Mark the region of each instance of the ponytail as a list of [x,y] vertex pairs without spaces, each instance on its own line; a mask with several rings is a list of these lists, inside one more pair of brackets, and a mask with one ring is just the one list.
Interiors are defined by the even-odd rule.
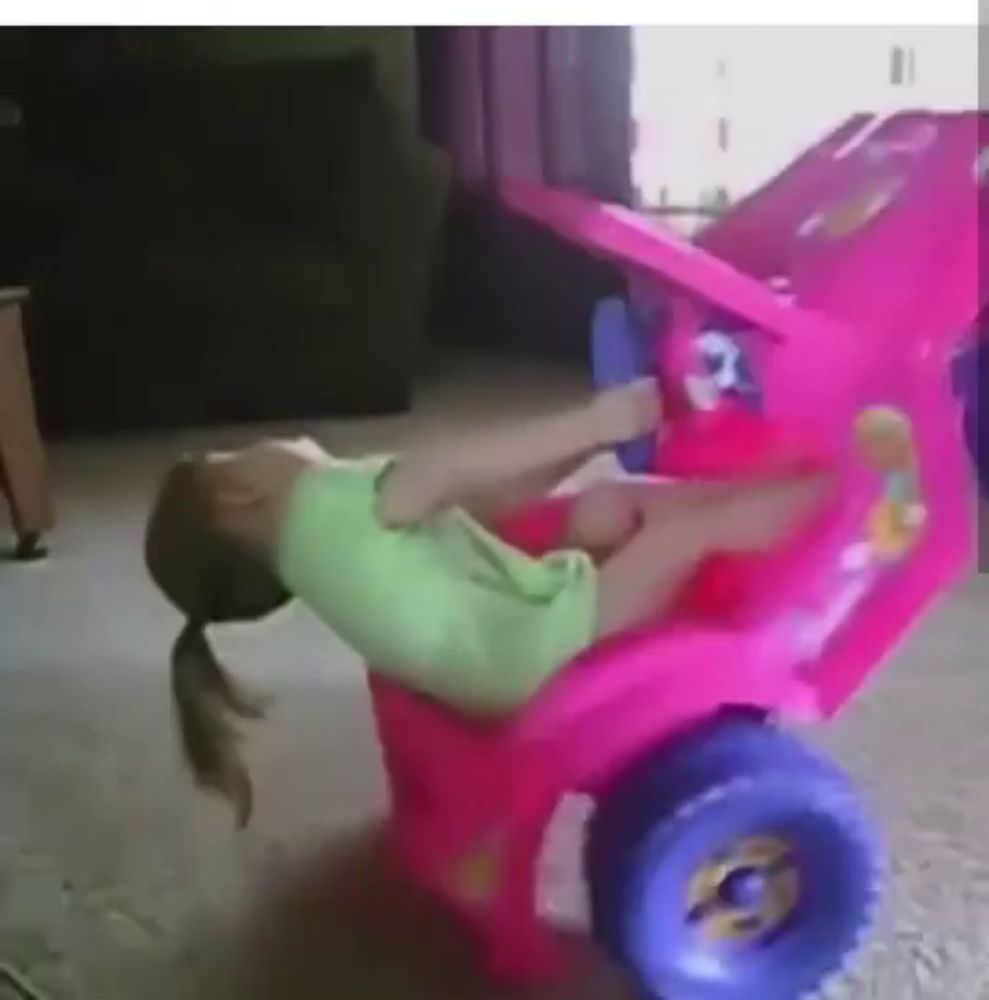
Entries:
[[239,750],[240,736],[234,719],[260,719],[264,713],[264,703],[243,690],[218,661],[201,623],[190,619],[181,631],[172,649],[172,689],[178,727],[185,756],[200,786],[226,797],[235,807],[239,827],[247,826],[253,809],[253,787],[247,767]]

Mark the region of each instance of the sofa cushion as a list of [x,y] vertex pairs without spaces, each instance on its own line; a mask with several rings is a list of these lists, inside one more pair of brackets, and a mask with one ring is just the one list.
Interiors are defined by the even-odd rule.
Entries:
[[334,222],[376,130],[383,128],[384,102],[376,91],[372,66],[367,56],[357,55],[334,61],[204,69],[174,75],[146,74],[122,86],[112,102],[104,123],[103,177],[115,187],[110,199],[127,223],[147,222],[158,232],[277,233],[336,237]]
[[294,302],[305,303],[308,310],[337,305],[342,293],[339,270],[332,249],[300,240],[260,243],[191,244],[181,243],[159,243],[148,249],[143,265],[146,283],[160,294],[173,294],[201,301],[219,298],[225,301],[241,296],[255,308],[270,305],[284,308]]

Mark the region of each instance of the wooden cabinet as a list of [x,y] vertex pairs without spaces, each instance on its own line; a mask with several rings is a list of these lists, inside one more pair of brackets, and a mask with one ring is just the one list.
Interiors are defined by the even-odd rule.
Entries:
[[17,556],[25,559],[40,554],[40,537],[53,526],[53,511],[44,451],[37,424],[30,375],[24,341],[21,307],[28,294],[24,289],[0,289],[0,483],[9,505],[14,530],[18,539]]

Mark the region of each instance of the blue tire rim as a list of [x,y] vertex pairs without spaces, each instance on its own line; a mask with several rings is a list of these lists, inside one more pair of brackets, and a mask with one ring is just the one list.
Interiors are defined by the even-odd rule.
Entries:
[[[589,836],[587,858],[596,936],[617,961],[627,966],[651,1000],[791,1000],[815,990],[845,966],[874,924],[883,885],[884,854],[880,841],[846,775],[822,755],[753,715],[724,713],[643,757],[604,791]],[[754,923],[734,922],[749,908],[766,918]]]
[[[762,1000],[781,1000],[799,995],[833,970],[836,960],[856,947],[876,893],[874,855],[865,835],[857,839],[854,824],[844,824],[832,809],[807,809],[804,793],[796,796],[792,779],[774,780],[768,777],[739,785],[740,793],[712,799],[684,817],[663,825],[643,846],[627,918],[625,950],[648,985],[661,983],[669,996],[682,1000],[736,1000],[758,996]],[[765,840],[780,846],[769,870],[761,873],[730,864],[740,845]],[[715,907],[698,911],[695,887],[699,874],[724,864],[725,878],[717,890],[729,890]],[[733,898],[732,880],[741,896],[760,889],[752,875],[763,876],[762,895],[777,893],[768,921],[760,910],[760,901]],[[742,917],[746,909],[761,917],[758,926],[739,920],[737,934],[711,933],[730,913]]]

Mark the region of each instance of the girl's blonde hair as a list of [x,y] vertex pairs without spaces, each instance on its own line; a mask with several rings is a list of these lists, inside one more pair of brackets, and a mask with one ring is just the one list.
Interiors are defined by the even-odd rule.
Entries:
[[257,620],[282,607],[291,597],[267,563],[245,542],[220,529],[206,463],[193,459],[182,459],[169,470],[159,488],[148,521],[145,540],[145,561],[152,579],[188,620],[173,645],[171,660],[172,690],[181,743],[187,760],[200,786],[226,796],[235,806],[240,826],[247,825],[253,806],[252,781],[240,751],[236,719],[257,719],[263,715],[263,701],[245,691],[220,664],[205,633],[208,624]]

